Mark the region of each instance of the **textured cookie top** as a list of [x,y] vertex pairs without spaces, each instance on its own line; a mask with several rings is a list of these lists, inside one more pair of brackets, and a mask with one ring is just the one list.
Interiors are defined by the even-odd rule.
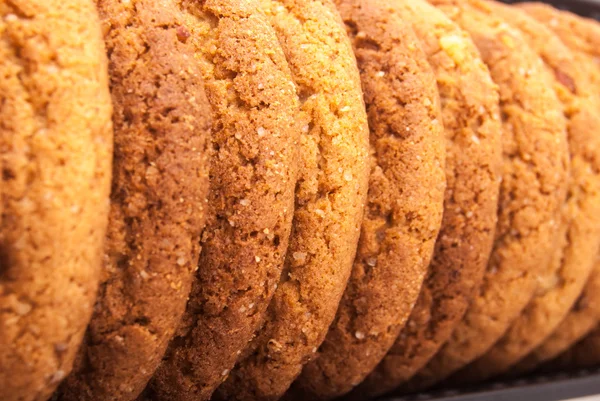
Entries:
[[315,360],[306,365],[291,392],[299,399],[329,399],[346,393],[363,380],[387,352],[407,318],[415,302],[433,252],[434,243],[441,223],[445,183],[444,164],[446,150],[438,95],[434,76],[409,24],[400,18],[399,1],[389,1],[384,4],[359,0],[338,1],[338,9],[346,25],[358,63],[369,121],[374,161],[371,172],[368,197],[356,256],[351,277],[326,339],[317,352]]
[[558,370],[564,370],[578,368],[595,368],[600,361],[600,327],[596,326],[586,337],[582,339],[557,358],[544,366],[544,369],[554,373]]
[[490,254],[496,225],[502,148],[500,139],[501,129],[497,87],[492,81],[488,70],[469,36],[439,10],[424,1],[403,1],[398,13],[402,18],[411,22],[436,76],[442,107],[446,136],[448,185],[445,198],[444,217],[433,260],[418,301],[407,324],[380,365],[352,395],[359,397],[374,396],[391,390],[411,378],[435,353],[448,338],[462,317],[471,299],[479,288]]
[[[565,12],[557,10],[542,4],[527,3],[522,5],[523,10],[553,30],[569,48],[578,66],[584,70],[593,86],[589,88],[600,94],[600,69],[598,68],[600,53],[598,49],[600,32],[600,28],[596,22]],[[582,294],[569,314],[549,338],[526,358],[512,369],[522,372],[530,370],[545,361],[553,358],[583,337],[598,322],[600,307],[600,268],[596,266]]]
[[160,362],[168,342],[177,328],[188,298],[198,259],[200,234],[203,228],[208,188],[208,152],[211,112],[192,48],[181,34],[185,29],[174,3],[169,1],[139,0],[126,3],[116,0],[98,0],[97,5],[104,28],[114,109],[115,143],[110,217],[105,247],[104,270],[94,314],[75,371],[61,387],[61,400],[133,400],[140,393]]
[[[548,363],[549,368],[555,367],[561,369],[567,366],[577,366],[577,362],[569,365],[570,355],[580,355],[580,352],[571,352],[570,347],[586,349],[575,344],[583,338],[595,328],[600,320],[600,278],[600,261],[597,259],[589,278],[582,293],[576,301],[568,314],[556,328],[550,336],[545,339],[543,343],[536,348],[511,368],[511,373],[520,374],[531,372],[545,362],[557,358],[557,361]],[[590,360],[595,358],[590,354]]]
[[[541,3],[522,3],[517,6],[539,21],[543,23],[555,33],[572,51],[589,55],[596,66],[600,66],[600,26],[597,21],[590,19],[581,17],[570,12],[558,10],[549,5]],[[599,84],[600,81],[596,80],[594,84]],[[600,72],[598,72],[597,79]]]
[[368,155],[368,128],[356,62],[342,22],[332,3],[318,0],[263,0],[260,5],[270,17],[284,50],[302,101],[302,113],[298,118],[304,121],[304,131],[300,141],[301,157],[300,173],[296,191],[296,208],[294,214],[294,225],[283,274],[269,308],[266,322],[247,354],[216,393],[218,399],[275,399],[281,396],[300,372],[302,366],[312,357],[323,340],[332,321],[350,273],[358,239],[367,190],[369,170]]
[[520,10],[515,10],[507,6],[489,2],[490,11],[520,31],[531,48],[541,56],[549,73],[554,76],[554,88],[564,107],[570,153],[570,182],[567,195],[567,201],[563,208],[560,234],[548,269],[539,279],[537,292],[523,312],[499,341],[482,357],[453,377],[462,380],[481,380],[506,371],[538,345],[560,324],[581,293],[594,264],[600,243],[600,137],[597,130],[600,125],[600,103],[588,77],[568,49],[552,31]]
[[443,348],[411,382],[410,386],[419,387],[439,381],[484,353],[508,328],[510,324],[520,313],[534,294],[537,287],[539,274],[545,270],[554,247],[558,226],[558,213],[565,200],[568,173],[568,151],[563,108],[554,91],[551,76],[545,71],[542,60],[529,48],[521,35],[473,1],[435,0],[435,4],[470,34],[500,91],[500,107],[503,125],[503,148],[504,160],[495,244],[479,294],[473,300],[465,316]]
[[0,2],[0,155],[2,174],[0,189],[0,306],[0,397],[3,401],[45,399],[69,372],[91,314],[99,277],[102,244],[107,223],[112,151],[111,107],[105,54],[99,21],[93,3],[85,0],[17,0]]
[[185,29],[180,32],[194,47],[198,64],[205,81],[206,92],[213,111],[212,145],[214,152],[211,163],[207,226],[202,236],[202,246],[197,275],[182,324],[149,388],[157,400],[189,400],[208,399],[215,388],[226,377],[239,355],[263,320],[265,311],[279,279],[291,227],[297,168],[296,157],[300,127],[295,119],[299,112],[299,101],[285,58],[274,32],[264,15],[258,11],[257,3],[220,0],[202,2],[176,1],[184,15]]

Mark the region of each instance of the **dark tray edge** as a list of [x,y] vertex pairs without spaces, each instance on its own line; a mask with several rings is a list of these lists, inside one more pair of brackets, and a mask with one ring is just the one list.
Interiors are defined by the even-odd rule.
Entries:
[[507,382],[498,382],[463,390],[451,390],[403,396],[389,396],[380,401],[422,401],[428,400],[447,401],[555,401],[600,394],[600,369],[592,370],[586,369],[571,373],[560,373],[552,375],[539,375]]

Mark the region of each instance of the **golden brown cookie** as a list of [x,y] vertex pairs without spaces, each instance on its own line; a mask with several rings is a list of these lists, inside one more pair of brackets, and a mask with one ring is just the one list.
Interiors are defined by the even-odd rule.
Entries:
[[396,0],[382,4],[369,0],[340,0],[337,5],[351,39],[360,71],[370,128],[371,147],[374,151],[374,161],[371,172],[368,196],[357,253],[350,279],[334,320],[324,341],[313,360],[306,365],[289,393],[289,398],[304,399],[330,399],[345,394],[362,381],[384,356],[405,323],[416,300],[433,252],[434,244],[441,224],[445,183],[444,164],[446,150],[438,95],[434,76],[409,24],[399,17],[400,2]]
[[[526,3],[519,6],[530,15],[546,25],[569,47],[576,62],[580,67],[584,68],[597,95],[600,96],[600,27],[595,21],[583,18],[567,12],[557,10],[547,5],[535,3]],[[516,372],[522,372],[530,370],[542,363],[555,357],[585,336],[593,327],[600,317],[595,306],[600,306],[600,273],[594,273],[586,286],[583,294],[572,311],[549,338],[526,358],[517,365],[512,370]]]
[[150,385],[150,392],[156,400],[202,400],[210,398],[212,392],[224,379],[264,318],[266,309],[279,280],[290,233],[297,171],[297,144],[301,126],[296,120],[300,107],[298,96],[285,58],[273,29],[254,1],[242,2],[227,0],[200,2],[189,0],[176,0],[186,24],[180,35],[187,38],[194,48],[212,108],[214,125],[207,226],[202,236],[202,248],[197,275],[182,323]]
[[500,193],[499,216],[494,247],[481,289],[470,305],[465,316],[448,341],[435,356],[406,386],[411,389],[424,387],[440,381],[486,352],[503,334],[526,306],[536,290],[539,275],[547,269],[558,232],[558,213],[565,200],[568,174],[568,151],[563,108],[553,89],[552,78],[544,68],[541,58],[530,49],[520,34],[489,12],[487,8],[477,1],[435,0],[435,4],[470,34],[500,91],[500,104],[503,126],[504,165]]
[[208,152],[211,112],[193,50],[182,33],[185,29],[174,3],[169,1],[137,0],[126,3],[116,0],[97,0],[97,6],[104,26],[114,111],[115,143],[110,217],[105,246],[104,269],[94,313],[74,371],[62,385],[59,392],[61,400],[133,400],[141,392],[161,360],[168,342],[174,333],[184,312],[198,260],[200,233],[204,226],[208,185]]
[[[600,66],[600,25],[597,21],[587,18],[581,17],[567,11],[558,10],[549,5],[541,3],[522,3],[517,5],[535,19],[543,23],[555,33],[573,52],[578,59],[585,58],[592,61],[596,66],[596,72]],[[600,84],[599,78],[600,72],[594,75],[596,85]]]
[[549,29],[522,11],[499,3],[489,2],[490,11],[521,32],[531,48],[541,56],[549,73],[553,75],[555,90],[564,107],[570,153],[570,182],[567,194],[567,201],[562,211],[561,234],[552,257],[550,269],[540,277],[536,294],[522,313],[500,340],[483,356],[452,377],[455,382],[480,381],[505,372],[547,338],[565,317],[581,293],[594,264],[600,243],[600,137],[597,130],[600,125],[600,104],[588,77],[567,48]]
[[587,368],[597,368],[600,361],[600,326],[596,326],[590,333],[570,348],[555,359],[544,365],[544,370],[552,371]]
[[333,319],[351,270],[356,250],[367,192],[369,172],[369,133],[356,61],[342,22],[333,4],[327,0],[263,0],[260,5],[270,17],[282,45],[303,103],[300,118],[304,123],[305,131],[300,140],[301,154],[300,176],[296,191],[296,206],[293,229],[283,274],[269,308],[265,324],[242,360],[215,394],[217,399],[251,399],[272,400],[281,397],[301,371],[303,365],[313,358]]
[[69,372],[92,312],[99,278],[102,246],[108,215],[112,152],[112,109],[109,89],[106,57],[98,15],[92,2],[85,0],[16,0],[0,2],[0,155],[2,179],[0,186],[0,362],[0,400],[5,401],[45,400]]
[[364,398],[383,394],[411,378],[435,353],[451,334],[454,327],[459,322],[481,282],[491,250],[497,218],[498,193],[501,168],[501,127],[499,115],[498,92],[475,46],[466,33],[440,11],[425,1],[402,0],[397,10],[400,17],[411,22],[437,78],[437,84],[442,102],[442,109],[446,134],[448,187],[446,193],[443,223],[430,270],[416,305],[407,324],[382,362],[353,393],[354,398]]
[[[530,372],[547,361],[551,361],[559,355],[556,362],[550,362],[548,367],[562,367],[570,359],[570,355],[580,354],[567,351],[571,346],[581,348],[573,345],[584,337],[595,328],[600,320],[600,277],[600,260],[597,259],[594,268],[582,293],[568,314],[554,331],[545,341],[518,363],[511,368],[510,376]],[[590,360],[594,359],[594,355],[590,355]]]
[[542,344],[537,347],[518,363],[511,368],[510,376],[522,375],[535,369],[546,362],[557,358],[558,363],[549,362],[548,367],[560,366],[564,365],[560,362],[566,359],[561,356],[556,358],[563,353],[571,355],[567,350],[593,330],[600,321],[600,298],[598,294],[600,291],[600,262],[597,260],[583,291],[568,314],[554,331]]

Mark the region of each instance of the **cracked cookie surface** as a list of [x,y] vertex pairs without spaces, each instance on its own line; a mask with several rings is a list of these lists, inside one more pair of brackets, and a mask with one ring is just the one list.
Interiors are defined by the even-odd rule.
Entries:
[[0,134],[0,164],[2,171],[0,195],[0,398],[4,401],[46,400],[70,370],[92,312],[100,271],[102,245],[108,219],[112,150],[111,101],[109,91],[106,56],[98,16],[92,2],[85,0],[16,0],[0,2]]
[[212,109],[213,124],[210,181],[206,227],[201,238],[201,252],[196,276],[182,322],[148,388],[148,395],[157,400],[206,400],[225,378],[265,317],[265,312],[280,277],[292,222],[297,168],[297,144],[301,129],[296,117],[300,112],[298,95],[283,53],[273,29],[254,1],[214,0],[177,0],[176,4],[181,11],[188,38],[195,51],[195,58],[205,82],[206,93]]
[[[547,5],[535,3],[525,3],[518,6],[552,30],[569,48],[576,62],[585,72],[596,93],[600,93],[600,27],[597,22],[577,16],[568,12],[557,10]],[[585,287],[582,295],[575,304],[573,309],[556,329],[552,335],[512,369],[517,372],[530,371],[542,363],[555,357],[585,336],[595,325],[600,319],[600,266],[597,266]]]
[[528,46],[520,34],[491,14],[478,1],[436,0],[432,2],[470,34],[500,91],[500,106],[503,128],[502,136],[504,161],[495,242],[480,291],[472,301],[463,319],[454,330],[450,338],[430,362],[405,385],[408,389],[422,388],[442,380],[486,352],[503,334],[526,306],[537,288],[538,277],[548,266],[558,230],[557,216],[565,200],[568,172],[568,147],[566,139],[566,125],[562,105],[553,89],[552,78],[544,69],[543,62]]
[[169,1],[137,0],[126,3],[116,0],[98,0],[96,4],[105,30],[105,41],[109,58],[109,71],[114,110],[115,142],[110,216],[104,252],[104,264],[96,306],[73,372],[59,389],[59,399],[64,400],[134,400],[143,389],[161,360],[167,345],[179,323],[189,295],[198,260],[200,235],[205,219],[208,184],[208,150],[211,112],[192,48],[187,43],[187,33],[175,4]]
[[298,117],[305,126],[300,141],[300,168],[293,228],[283,274],[268,310],[265,324],[225,383],[215,393],[216,399],[250,399],[273,400],[281,397],[301,371],[303,365],[313,358],[335,316],[336,310],[349,277],[356,250],[367,192],[369,171],[369,133],[356,61],[342,22],[333,4],[327,0],[262,0],[261,7],[270,17],[289,64],[302,101],[302,113]]
[[433,259],[418,300],[406,325],[381,363],[351,395],[355,398],[372,397],[386,393],[410,379],[436,352],[450,336],[454,327],[460,322],[472,298],[479,289],[491,251],[496,225],[502,149],[498,91],[474,44],[466,33],[440,11],[425,1],[401,1],[400,16],[411,23],[437,79],[437,85],[441,99],[447,151],[446,170],[448,185],[445,196],[444,216]]
[[369,121],[371,147],[374,152],[368,194],[357,253],[350,279],[326,338],[313,360],[304,367],[302,373],[289,391],[288,398],[303,399],[329,399],[343,395],[364,379],[383,357],[404,325],[417,298],[433,252],[434,245],[441,223],[445,183],[444,162],[446,151],[442,120],[435,78],[409,24],[400,18],[398,1],[381,3],[359,0],[337,1],[337,7],[346,25],[358,63]]
[[553,332],[565,317],[580,295],[594,265],[600,242],[600,137],[597,132],[600,123],[598,95],[594,92],[588,75],[559,38],[543,25],[523,12],[498,3],[489,2],[490,11],[521,32],[531,48],[540,55],[548,71],[553,77],[554,88],[564,107],[570,156],[570,176],[566,202],[561,211],[561,229],[548,271],[540,277],[535,296],[499,341],[483,356],[452,377],[455,382],[480,381],[508,371],[516,363],[524,357]]

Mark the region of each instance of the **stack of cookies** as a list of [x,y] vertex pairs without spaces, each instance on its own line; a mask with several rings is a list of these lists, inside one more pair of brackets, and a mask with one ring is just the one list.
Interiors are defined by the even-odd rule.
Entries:
[[0,401],[331,400],[367,400],[392,391],[405,393],[523,374],[539,368],[582,366],[600,363],[600,74],[600,24],[535,2],[511,6],[483,0],[0,0]]

